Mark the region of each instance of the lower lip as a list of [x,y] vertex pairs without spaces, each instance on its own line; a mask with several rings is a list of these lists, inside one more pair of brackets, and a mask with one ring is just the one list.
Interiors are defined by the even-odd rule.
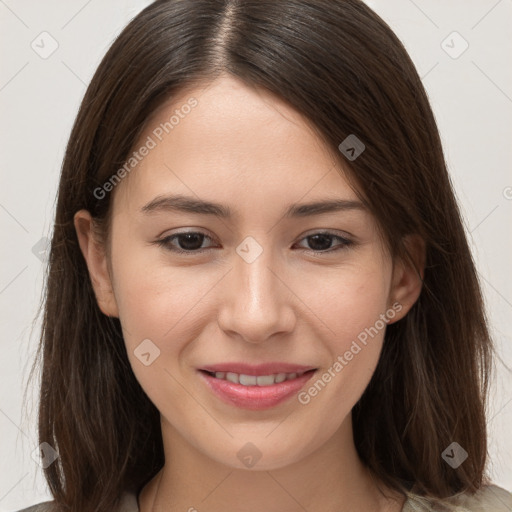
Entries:
[[304,385],[317,371],[310,371],[297,378],[268,386],[246,386],[214,377],[203,371],[198,371],[211,390],[222,400],[230,405],[234,405],[240,408],[255,410],[261,410],[276,406],[288,399],[293,395],[299,392]]

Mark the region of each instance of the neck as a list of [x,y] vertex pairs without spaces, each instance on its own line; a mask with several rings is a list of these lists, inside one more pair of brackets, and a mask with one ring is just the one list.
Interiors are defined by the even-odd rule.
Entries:
[[386,488],[374,478],[358,457],[353,441],[351,415],[349,415],[338,431],[324,444],[296,462],[271,470],[259,469],[240,469],[228,466],[208,457],[185,439],[166,420],[161,420],[166,464],[144,488],[139,497],[140,512],[208,511],[213,512],[241,509],[248,512],[259,512],[263,510],[286,510],[292,512],[345,512],[356,510],[367,510],[387,512],[401,512],[405,499],[401,494]]

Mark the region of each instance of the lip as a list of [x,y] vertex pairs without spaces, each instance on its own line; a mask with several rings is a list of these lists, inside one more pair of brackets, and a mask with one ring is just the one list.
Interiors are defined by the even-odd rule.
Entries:
[[[236,384],[226,380],[216,378],[210,375],[203,370],[198,370],[199,374],[209,389],[215,393],[215,395],[225,403],[244,409],[255,410],[262,410],[277,406],[297,394],[300,390],[317,372],[314,368],[308,368],[314,370],[294,379],[285,381],[268,386],[245,386],[240,384]],[[266,375],[279,372],[271,372],[269,373],[252,373],[246,375]],[[288,371],[282,373],[294,373]]]
[[277,362],[263,363],[255,365],[241,362],[226,362],[213,365],[204,366],[198,369],[213,372],[231,372],[239,374],[252,375],[268,375],[280,373],[300,373],[317,368],[311,366],[307,366],[281,362]]

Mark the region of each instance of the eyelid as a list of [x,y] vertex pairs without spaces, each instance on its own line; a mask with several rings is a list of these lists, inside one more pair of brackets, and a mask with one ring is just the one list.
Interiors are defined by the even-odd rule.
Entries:
[[215,239],[204,231],[196,228],[185,231],[181,231],[167,235],[163,237],[158,239],[153,242],[167,250],[172,253],[179,254],[186,254],[191,256],[195,254],[200,254],[210,249],[209,247],[196,250],[190,250],[188,251],[171,245],[171,240],[175,240],[180,236],[188,234],[201,235],[206,239],[215,242]]
[[342,242],[335,247],[322,251],[315,251],[307,248],[303,248],[307,253],[319,256],[320,255],[332,253],[342,249],[347,249],[355,245],[355,241],[351,237],[344,233],[334,230],[324,229],[325,230],[319,229],[320,230],[315,230],[306,233],[301,236],[296,243],[299,243],[308,238],[317,235],[324,235],[334,238],[332,239],[337,239]]
[[301,240],[310,236],[319,235],[323,234],[333,236],[339,237],[348,240],[352,240],[353,236],[347,232],[339,230],[324,228],[316,228],[318,229],[313,229],[301,234],[299,240]]
[[[349,249],[357,243],[344,232],[326,229],[317,229],[302,234],[298,240],[293,244],[295,245],[305,240],[310,237],[317,235],[325,235],[337,239],[341,242],[333,248],[317,251],[302,247],[303,252],[317,256],[334,253],[340,250]],[[182,231],[168,235],[153,242],[172,253],[179,254],[185,254],[191,256],[204,253],[210,249],[210,247],[194,250],[185,250],[171,245],[170,241],[178,238],[179,236],[188,234],[201,235],[206,239],[215,242],[215,238],[203,231],[198,229],[185,231]]]

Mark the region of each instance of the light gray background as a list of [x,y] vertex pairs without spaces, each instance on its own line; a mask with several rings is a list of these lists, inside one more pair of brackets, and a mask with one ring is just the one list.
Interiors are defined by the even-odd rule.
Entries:
[[[56,1],[0,0],[0,36],[1,46],[0,90],[1,170],[0,205],[1,244],[0,249],[0,308],[2,332],[0,367],[0,512],[14,510],[51,497],[42,476],[42,470],[30,455],[37,446],[36,418],[37,390],[30,387],[26,409],[22,409],[23,392],[39,334],[40,322],[32,325],[42,290],[44,250],[37,258],[32,249],[42,237],[51,237],[55,196],[64,148],[80,102],[94,71],[113,39],[133,16],[150,2],[146,0],[80,0]],[[511,40],[512,0],[367,0],[368,4],[387,21],[404,43],[415,63],[429,95],[441,134],[451,175],[462,209],[486,298],[492,331],[500,354],[489,414],[491,472],[495,483],[512,491],[512,345],[511,341],[512,285],[510,266],[512,259],[511,221],[512,217],[512,45]],[[47,31],[58,43],[58,49],[45,60],[30,47],[33,41],[49,50],[49,39],[41,43],[42,31]],[[469,45],[465,52],[454,58],[465,42],[449,34],[456,30]]]

